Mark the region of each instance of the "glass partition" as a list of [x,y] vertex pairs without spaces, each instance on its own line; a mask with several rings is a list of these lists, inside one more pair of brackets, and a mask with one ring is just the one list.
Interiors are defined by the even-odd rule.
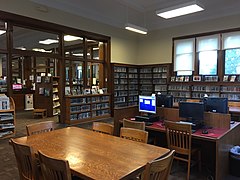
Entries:
[[83,49],[84,45],[83,41],[84,42],[82,37],[70,35],[64,35],[64,43],[65,57],[72,57],[79,58],[83,59],[84,57],[84,51]]
[[102,60],[105,58],[103,56],[104,52],[104,43],[102,42],[97,41],[89,39],[87,39],[87,59]]
[[7,40],[6,42],[7,38],[6,34],[8,33],[6,33],[7,29],[7,23],[2,21],[0,21],[0,43],[1,41],[0,45],[0,49],[2,49],[6,50],[7,48],[7,42],[6,44]]
[[48,32],[41,31],[25,28],[20,27],[16,26],[13,26],[13,49],[28,50],[40,52],[49,53],[53,53],[58,54],[59,44],[59,38],[57,34],[48,33]]
[[93,63],[89,62],[88,64],[87,71],[87,84],[89,87],[94,86],[101,86],[103,79],[103,64],[99,63]]
[[7,93],[7,81],[6,83],[7,77],[7,59],[6,54],[0,54],[0,93]]

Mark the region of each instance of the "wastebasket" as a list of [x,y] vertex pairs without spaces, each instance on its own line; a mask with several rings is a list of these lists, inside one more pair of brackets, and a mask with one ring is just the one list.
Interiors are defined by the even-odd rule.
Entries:
[[240,146],[235,146],[231,148],[230,151],[230,155],[229,159],[230,157],[229,164],[230,168],[229,170],[231,175],[235,176],[240,177]]

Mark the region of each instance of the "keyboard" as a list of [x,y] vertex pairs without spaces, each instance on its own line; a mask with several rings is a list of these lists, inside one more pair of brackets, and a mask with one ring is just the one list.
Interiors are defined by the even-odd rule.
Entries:
[[186,124],[195,125],[193,123],[184,121],[180,121],[179,123]]
[[150,126],[154,124],[151,122],[145,122],[146,127],[147,126]]

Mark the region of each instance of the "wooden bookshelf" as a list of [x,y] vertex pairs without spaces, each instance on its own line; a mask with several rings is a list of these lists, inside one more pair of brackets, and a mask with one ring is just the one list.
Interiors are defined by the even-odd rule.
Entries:
[[47,116],[52,116],[57,115],[60,113],[60,109],[59,82],[59,77],[50,77],[45,76],[41,77],[41,82],[37,82],[36,85],[35,95],[34,102],[34,108],[37,109],[47,109]]
[[94,121],[104,118],[111,117],[110,100],[110,94],[89,94],[87,95],[77,95],[65,96],[66,100],[66,113],[65,111],[66,116],[65,123],[70,124],[77,124]]
[[10,109],[8,109],[0,110],[0,139],[2,139],[12,137],[15,135],[16,131],[16,127],[15,112],[15,103],[12,97],[9,97],[10,105]]

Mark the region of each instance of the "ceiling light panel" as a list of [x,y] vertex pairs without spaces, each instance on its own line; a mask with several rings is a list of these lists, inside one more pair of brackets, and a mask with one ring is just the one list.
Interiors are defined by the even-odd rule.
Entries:
[[191,2],[190,2],[182,4],[175,6],[160,10],[156,11],[156,13],[157,15],[166,19],[167,19],[180,16],[197,12],[202,11],[205,9],[196,2],[197,1],[193,1]]
[[39,41],[40,44],[44,44],[47,45],[51,44],[58,43],[58,40],[52,39],[47,39],[45,40]]
[[133,24],[128,23],[125,25],[125,29],[135,32],[142,34],[147,34],[147,29],[142,27],[137,26]]
[[64,41],[69,41],[67,42],[71,41],[80,40],[84,40],[82,39],[84,38],[70,35],[65,35],[64,37]]

